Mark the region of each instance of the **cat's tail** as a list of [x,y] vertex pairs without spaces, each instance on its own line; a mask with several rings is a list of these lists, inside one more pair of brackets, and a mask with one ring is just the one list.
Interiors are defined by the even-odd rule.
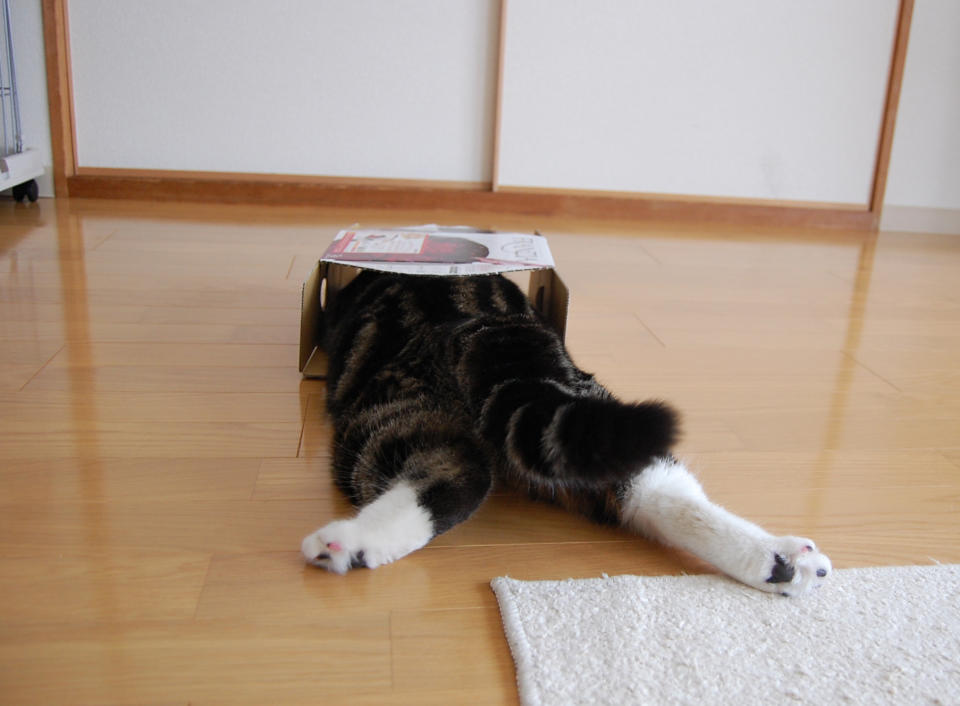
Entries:
[[547,381],[513,381],[502,386],[489,398],[481,416],[483,435],[502,449],[511,468],[522,475],[533,474],[531,480],[593,486],[626,480],[649,464],[652,459],[668,455],[678,436],[678,415],[663,402],[623,403],[611,397],[583,396],[572,394]]

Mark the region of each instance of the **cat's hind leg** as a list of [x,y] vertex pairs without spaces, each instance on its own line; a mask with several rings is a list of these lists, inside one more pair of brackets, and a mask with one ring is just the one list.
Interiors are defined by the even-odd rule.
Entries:
[[424,546],[434,537],[466,519],[480,506],[490,489],[491,478],[484,454],[478,453],[470,457],[462,456],[463,443],[457,449],[435,448],[411,455],[403,465],[402,471],[386,490],[361,508],[354,517],[334,521],[307,536],[302,543],[302,552],[308,563],[342,574],[353,568],[374,568],[394,561]]
[[827,556],[819,552],[813,541],[802,537],[772,535],[758,526],[711,502],[694,476],[680,463],[673,459],[658,459],[640,472],[622,490],[620,514],[623,525],[669,545],[684,549],[712,564],[728,575],[757,589],[789,596],[800,595],[821,584],[833,568]]
[[362,508],[353,518],[334,521],[305,537],[302,543],[302,551],[305,558],[311,564],[342,574],[352,568],[364,567],[373,568],[396,560],[426,545],[436,535],[434,522],[431,512],[419,504],[416,489],[407,481],[400,481],[371,503]]

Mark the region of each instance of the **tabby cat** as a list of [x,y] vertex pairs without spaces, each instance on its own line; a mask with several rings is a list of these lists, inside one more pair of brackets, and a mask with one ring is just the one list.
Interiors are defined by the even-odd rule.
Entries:
[[502,276],[434,277],[390,274],[366,270],[344,288],[326,313],[324,345],[329,357],[327,399],[335,430],[332,466],[336,483],[358,510],[354,517],[333,521],[305,538],[301,547],[307,562],[340,574],[357,567],[375,568],[403,557],[469,517],[481,505],[495,483],[581,513],[599,523],[622,526],[697,555],[734,578],[761,590],[796,596],[819,584],[832,567],[810,539],[776,536],[710,502],[696,479],[669,451],[677,436],[677,414],[661,402],[623,403],[573,363],[557,334],[540,318],[517,286]]

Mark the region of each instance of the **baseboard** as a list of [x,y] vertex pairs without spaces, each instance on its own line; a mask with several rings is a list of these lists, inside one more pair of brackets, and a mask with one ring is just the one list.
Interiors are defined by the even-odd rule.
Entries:
[[880,223],[880,229],[886,231],[900,231],[951,234],[960,235],[960,209],[929,208],[905,206],[891,206],[884,206]]
[[69,197],[228,203],[253,203],[326,206],[351,208],[476,211],[523,215],[609,220],[687,220],[747,225],[834,228],[868,231],[876,228],[875,215],[870,211],[860,210],[753,203],[726,203],[707,200],[648,197],[635,198],[580,192],[523,192],[477,188],[476,184],[451,184],[441,187],[434,183],[391,182],[359,183],[355,180],[319,179],[244,175],[233,178],[228,174],[217,175],[151,171],[140,174],[129,170],[121,174],[97,173],[87,170],[67,179]]
[[620,199],[707,203],[738,206],[754,206],[817,209],[836,211],[857,211],[862,212],[868,209],[865,204],[838,202],[810,201],[764,198],[753,198],[701,195],[671,194],[648,192],[573,189],[550,187],[529,187],[498,184],[496,191],[514,193],[582,196],[586,195]]

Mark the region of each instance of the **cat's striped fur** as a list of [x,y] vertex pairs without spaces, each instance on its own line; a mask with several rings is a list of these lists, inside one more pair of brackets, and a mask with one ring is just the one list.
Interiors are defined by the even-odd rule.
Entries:
[[[334,423],[333,470],[337,484],[360,511],[354,519],[336,521],[303,540],[307,560],[339,572],[358,566],[373,567],[397,559],[469,517],[479,507],[495,482],[582,513],[600,523],[623,524],[694,551],[714,539],[694,537],[713,521],[721,533],[731,528],[724,511],[706,500],[693,477],[669,455],[677,434],[677,414],[661,402],[623,403],[573,363],[557,334],[544,322],[515,285],[501,276],[421,277],[364,271],[340,293],[325,317],[325,347],[329,356],[327,401]],[[810,540],[774,538],[736,517],[748,536],[746,556],[704,556],[725,571],[765,590],[783,590],[785,584],[805,589],[812,581],[802,570],[802,562],[817,557],[816,570],[826,569]],[[664,498],[695,524],[690,537],[671,537],[670,521],[654,519]]]

